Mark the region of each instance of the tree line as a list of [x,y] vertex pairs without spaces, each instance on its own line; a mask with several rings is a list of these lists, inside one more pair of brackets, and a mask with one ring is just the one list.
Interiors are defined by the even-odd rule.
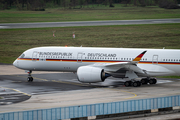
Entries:
[[49,7],[53,8],[54,7],[61,7],[65,9],[80,9],[86,7],[88,8],[91,4],[91,6],[97,5],[103,5],[107,7],[115,7],[115,4],[122,4],[125,6],[126,6],[130,5],[143,7],[148,6],[156,6],[158,5],[160,7],[170,9],[175,9],[179,8],[178,4],[180,4],[180,0],[0,0],[0,9],[4,10],[5,9],[17,8],[19,10],[45,10],[45,8]]

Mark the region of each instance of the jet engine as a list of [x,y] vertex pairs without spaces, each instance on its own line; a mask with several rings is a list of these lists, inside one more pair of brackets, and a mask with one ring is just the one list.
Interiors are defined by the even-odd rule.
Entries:
[[103,82],[106,78],[110,76],[111,75],[106,74],[104,71],[104,69],[94,67],[88,66],[82,66],[78,68],[77,73],[78,80],[81,82],[88,83]]

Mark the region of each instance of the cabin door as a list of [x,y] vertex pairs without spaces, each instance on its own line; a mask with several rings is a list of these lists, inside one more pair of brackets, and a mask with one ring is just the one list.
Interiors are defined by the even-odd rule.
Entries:
[[82,61],[84,53],[82,52],[78,52],[77,57],[77,63],[82,63]]
[[38,53],[37,51],[34,51],[32,55],[32,61],[37,61]]
[[152,60],[152,64],[158,64],[158,55],[153,55]]

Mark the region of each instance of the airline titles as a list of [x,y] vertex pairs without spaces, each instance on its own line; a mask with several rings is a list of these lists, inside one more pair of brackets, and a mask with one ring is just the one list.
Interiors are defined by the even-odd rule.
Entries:
[[87,56],[90,57],[116,57],[116,54],[112,54],[102,53],[88,53]]
[[[48,56],[63,56],[66,57],[64,56],[71,57],[73,56],[73,53],[69,52],[39,52],[40,57],[41,56],[45,56],[43,55]],[[87,53],[87,56],[85,55],[87,57],[115,57],[118,55],[111,53]]]
[[39,52],[39,55],[43,55],[56,56],[72,56],[72,53],[68,52]]

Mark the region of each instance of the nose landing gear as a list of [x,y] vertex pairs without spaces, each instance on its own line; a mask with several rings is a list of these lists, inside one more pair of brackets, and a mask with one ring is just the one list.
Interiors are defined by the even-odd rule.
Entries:
[[32,71],[30,70],[31,71],[27,71],[28,75],[28,79],[27,77],[28,82],[33,82],[33,77],[31,75]]

